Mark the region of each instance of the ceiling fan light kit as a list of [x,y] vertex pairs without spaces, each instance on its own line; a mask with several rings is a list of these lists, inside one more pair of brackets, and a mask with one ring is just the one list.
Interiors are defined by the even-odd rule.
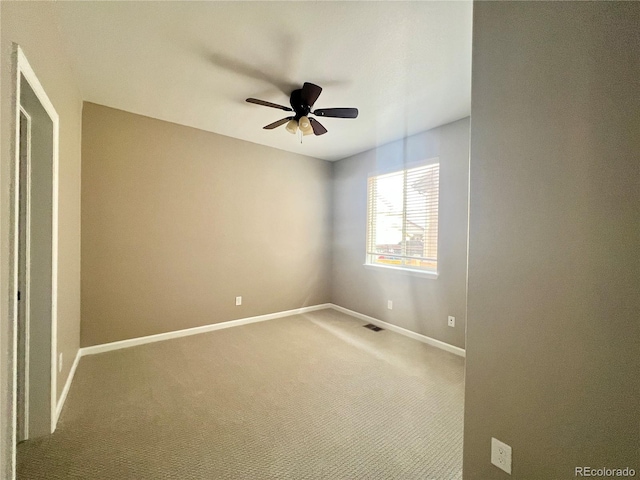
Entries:
[[354,108],[338,108],[320,109],[313,111],[311,109],[322,91],[322,88],[312,83],[305,82],[302,88],[294,90],[291,94],[290,99],[291,108],[270,102],[253,98],[246,99],[247,102],[295,113],[294,116],[286,117],[263,127],[265,129],[274,129],[286,123],[286,129],[289,133],[294,134],[299,130],[303,136],[314,134],[317,136],[327,133],[327,129],[314,118],[307,116],[311,115],[336,118],[348,118],[355,119],[358,115],[358,109]]
[[299,121],[299,127],[303,132],[309,130],[311,127],[309,120],[310,119],[306,116],[302,116]]
[[285,128],[289,133],[294,134],[297,132],[298,128],[298,123],[296,120],[292,119],[287,124]]

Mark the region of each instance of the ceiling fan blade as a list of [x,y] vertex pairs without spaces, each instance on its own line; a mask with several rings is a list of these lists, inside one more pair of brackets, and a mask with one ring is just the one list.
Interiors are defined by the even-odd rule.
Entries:
[[312,127],[313,131],[317,136],[325,134],[327,132],[326,128],[315,119],[313,118],[309,118],[310,123]]
[[264,106],[280,109],[286,111],[294,111],[289,107],[283,106],[281,105],[266,101],[253,98],[247,98],[246,102]]
[[286,117],[263,127],[263,129],[274,129],[286,123],[294,118],[295,117]]
[[315,115],[323,117],[346,118],[357,118],[358,114],[358,108],[330,108],[328,109],[319,109],[312,112]]
[[301,90],[301,98],[304,102],[304,103],[310,107],[315,103],[322,91],[322,88],[316,85],[311,83],[305,82]]

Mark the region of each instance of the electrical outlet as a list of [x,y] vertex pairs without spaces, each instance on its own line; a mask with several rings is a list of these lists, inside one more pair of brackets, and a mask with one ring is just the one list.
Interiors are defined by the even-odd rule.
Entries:
[[448,316],[448,326],[451,327],[455,327],[455,317],[453,316]]
[[511,475],[512,457],[512,448],[508,445],[492,437],[491,442],[491,463]]
[[392,300],[388,300],[387,304],[387,308],[390,310],[394,309],[393,308],[393,304]]
[[60,372],[62,371],[63,361],[63,353],[61,353],[59,354],[58,371]]
[[237,296],[235,299],[235,305],[238,306],[242,305],[242,298],[241,296]]

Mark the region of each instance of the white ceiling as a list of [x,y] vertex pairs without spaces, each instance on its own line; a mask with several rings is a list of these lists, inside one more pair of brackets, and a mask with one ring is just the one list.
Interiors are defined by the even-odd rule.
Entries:
[[[265,145],[329,160],[336,160],[418,132],[462,118],[470,114],[472,2],[160,2],[56,2],[84,100]],[[302,144],[282,127],[268,132],[261,127],[286,116],[285,112],[244,102],[248,96],[287,105],[289,92],[307,80],[325,88],[314,108],[357,107],[361,113],[357,120],[321,118],[329,133],[320,137],[304,137]]]

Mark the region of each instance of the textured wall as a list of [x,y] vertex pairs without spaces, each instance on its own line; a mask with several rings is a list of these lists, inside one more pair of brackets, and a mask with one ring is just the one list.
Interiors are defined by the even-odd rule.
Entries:
[[490,463],[490,440],[493,436],[513,447],[513,479],[573,479],[575,466],[639,468],[639,434],[640,270],[639,266],[640,182],[640,44],[639,40],[640,6],[637,2],[475,2],[474,23],[470,198],[469,275],[464,445],[464,480],[508,478]]
[[[330,163],[86,102],[83,109],[82,264],[82,346],[87,346],[330,302]],[[235,306],[235,296],[243,296],[243,306]]]
[[[462,348],[465,341],[466,273],[468,205],[469,122],[468,118],[339,161],[334,164],[333,206],[334,218],[332,294],[333,303],[431,337]],[[404,164],[439,157],[440,169],[438,279],[420,278],[393,271],[364,269],[365,253],[367,201],[367,179],[369,174],[394,168],[402,169]],[[456,316],[456,326],[452,328],[447,326],[447,315]],[[393,310],[387,310],[387,300],[393,300]]]

